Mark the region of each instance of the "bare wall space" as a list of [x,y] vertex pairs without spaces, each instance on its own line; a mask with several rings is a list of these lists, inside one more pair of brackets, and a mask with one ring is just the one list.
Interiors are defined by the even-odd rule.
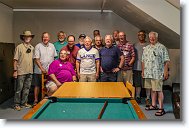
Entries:
[[0,42],[7,43],[13,43],[13,26],[12,28],[13,24],[13,9],[10,8],[5,5],[0,3]]
[[93,38],[93,30],[98,29],[100,30],[102,36],[104,36],[107,34],[112,34],[114,30],[118,29],[118,30],[126,32],[127,36],[127,39],[133,43],[137,41],[137,33],[139,29],[126,21],[114,13],[112,12],[105,12],[101,14],[100,12],[14,12],[14,23],[13,28],[14,32],[14,42],[16,43],[20,42],[19,38],[19,34],[24,30],[28,29],[32,31],[36,36],[33,40],[33,45],[35,45],[41,41],[41,34],[45,31],[49,32],[51,35],[51,42],[57,41],[56,36],[57,32],[61,30],[67,33],[67,35],[72,34],[76,36],[76,40],[78,38],[79,34],[84,33],[89,36]]

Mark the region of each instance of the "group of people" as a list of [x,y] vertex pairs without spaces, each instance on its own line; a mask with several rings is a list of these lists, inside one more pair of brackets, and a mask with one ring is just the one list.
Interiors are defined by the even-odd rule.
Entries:
[[[42,34],[42,42],[37,44],[34,48],[30,43],[34,35],[29,31],[25,31],[19,36],[23,42],[16,47],[14,58],[14,71],[13,76],[17,79],[18,83],[16,89],[14,100],[16,110],[21,110],[21,106],[28,107],[32,107],[27,102],[28,95],[32,80],[35,86],[34,91],[34,106],[39,102],[38,97],[40,89],[42,73],[48,75],[48,80],[46,84],[47,91],[49,96],[53,94],[65,82],[115,82],[119,81],[125,84],[127,81],[133,84],[136,88],[136,99],[138,103],[141,103],[140,92],[141,94],[141,88],[146,88],[146,110],[159,110],[154,114],[157,116],[161,116],[165,114],[163,106],[163,93],[162,88],[164,80],[168,79],[168,68],[170,59],[166,48],[164,45],[158,42],[158,33],[153,31],[148,34],[149,38],[149,44],[146,40],[146,33],[144,30],[140,30],[137,34],[138,38],[138,43],[133,44],[126,39],[126,34],[117,30],[114,31],[112,35],[105,35],[104,41],[99,30],[94,30],[94,40],[82,33],[78,38],[79,42],[77,43],[74,35],[66,36],[65,32],[61,31],[57,33],[58,41],[54,43],[50,43],[50,35],[47,31]],[[150,96],[151,95],[152,102],[150,105]],[[157,106],[157,99],[159,104],[159,109]],[[33,59],[34,61],[34,71],[33,68]]]

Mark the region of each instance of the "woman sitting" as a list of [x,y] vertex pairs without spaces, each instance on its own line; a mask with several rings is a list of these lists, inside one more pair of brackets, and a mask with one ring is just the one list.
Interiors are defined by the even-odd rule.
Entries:
[[55,60],[50,64],[48,72],[49,78],[49,79],[46,85],[47,91],[49,96],[50,96],[65,82],[71,82],[76,81],[76,74],[72,65],[69,61],[68,63],[67,52],[65,50],[61,50],[59,55],[59,59]]

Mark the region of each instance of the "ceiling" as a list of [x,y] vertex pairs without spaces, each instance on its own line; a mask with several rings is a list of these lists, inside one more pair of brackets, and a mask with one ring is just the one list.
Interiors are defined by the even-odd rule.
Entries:
[[101,9],[101,5],[103,1],[104,0],[27,0],[27,3],[26,0],[0,0],[0,2],[1,2],[7,5],[12,8],[17,9],[85,9],[96,10]]
[[[164,43],[163,44],[169,48],[180,48],[180,35],[179,35],[159,22],[148,15],[132,4],[126,0],[37,0],[27,0],[27,3],[26,0],[0,0],[0,2],[14,9],[75,9],[96,10],[111,10],[118,15],[124,19],[140,29],[144,29],[148,32],[152,30],[157,31],[159,34],[160,39],[159,40]],[[178,0],[165,0],[169,3],[175,7],[180,10],[180,1]]]
[[[101,9],[103,2],[104,2],[106,6],[106,3],[111,3],[109,2],[113,0],[27,0],[27,3],[26,0],[0,0],[0,2],[1,2],[6,5],[14,9],[91,9],[96,10]],[[180,0],[165,0],[177,8],[180,9]],[[120,3],[120,0],[114,0],[117,2],[115,3]],[[109,7],[105,8],[108,9],[108,8]]]

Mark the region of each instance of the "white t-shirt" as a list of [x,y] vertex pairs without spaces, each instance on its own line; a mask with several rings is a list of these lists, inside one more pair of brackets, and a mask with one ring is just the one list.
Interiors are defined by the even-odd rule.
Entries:
[[88,50],[87,50],[84,48],[83,48],[79,50],[77,56],[77,60],[81,61],[80,62],[80,74],[92,74],[96,73],[96,60],[100,59],[99,57],[99,53],[97,49],[93,48],[92,48]]
[[[54,57],[58,56],[57,55],[56,50],[53,44],[51,43],[46,44],[48,45],[44,45],[44,43],[40,43],[36,45],[35,48],[34,54],[34,58],[39,58],[42,66],[46,71],[48,71],[49,65],[54,61]],[[34,69],[34,73],[39,74],[41,74],[41,70],[40,69],[35,62]]]

